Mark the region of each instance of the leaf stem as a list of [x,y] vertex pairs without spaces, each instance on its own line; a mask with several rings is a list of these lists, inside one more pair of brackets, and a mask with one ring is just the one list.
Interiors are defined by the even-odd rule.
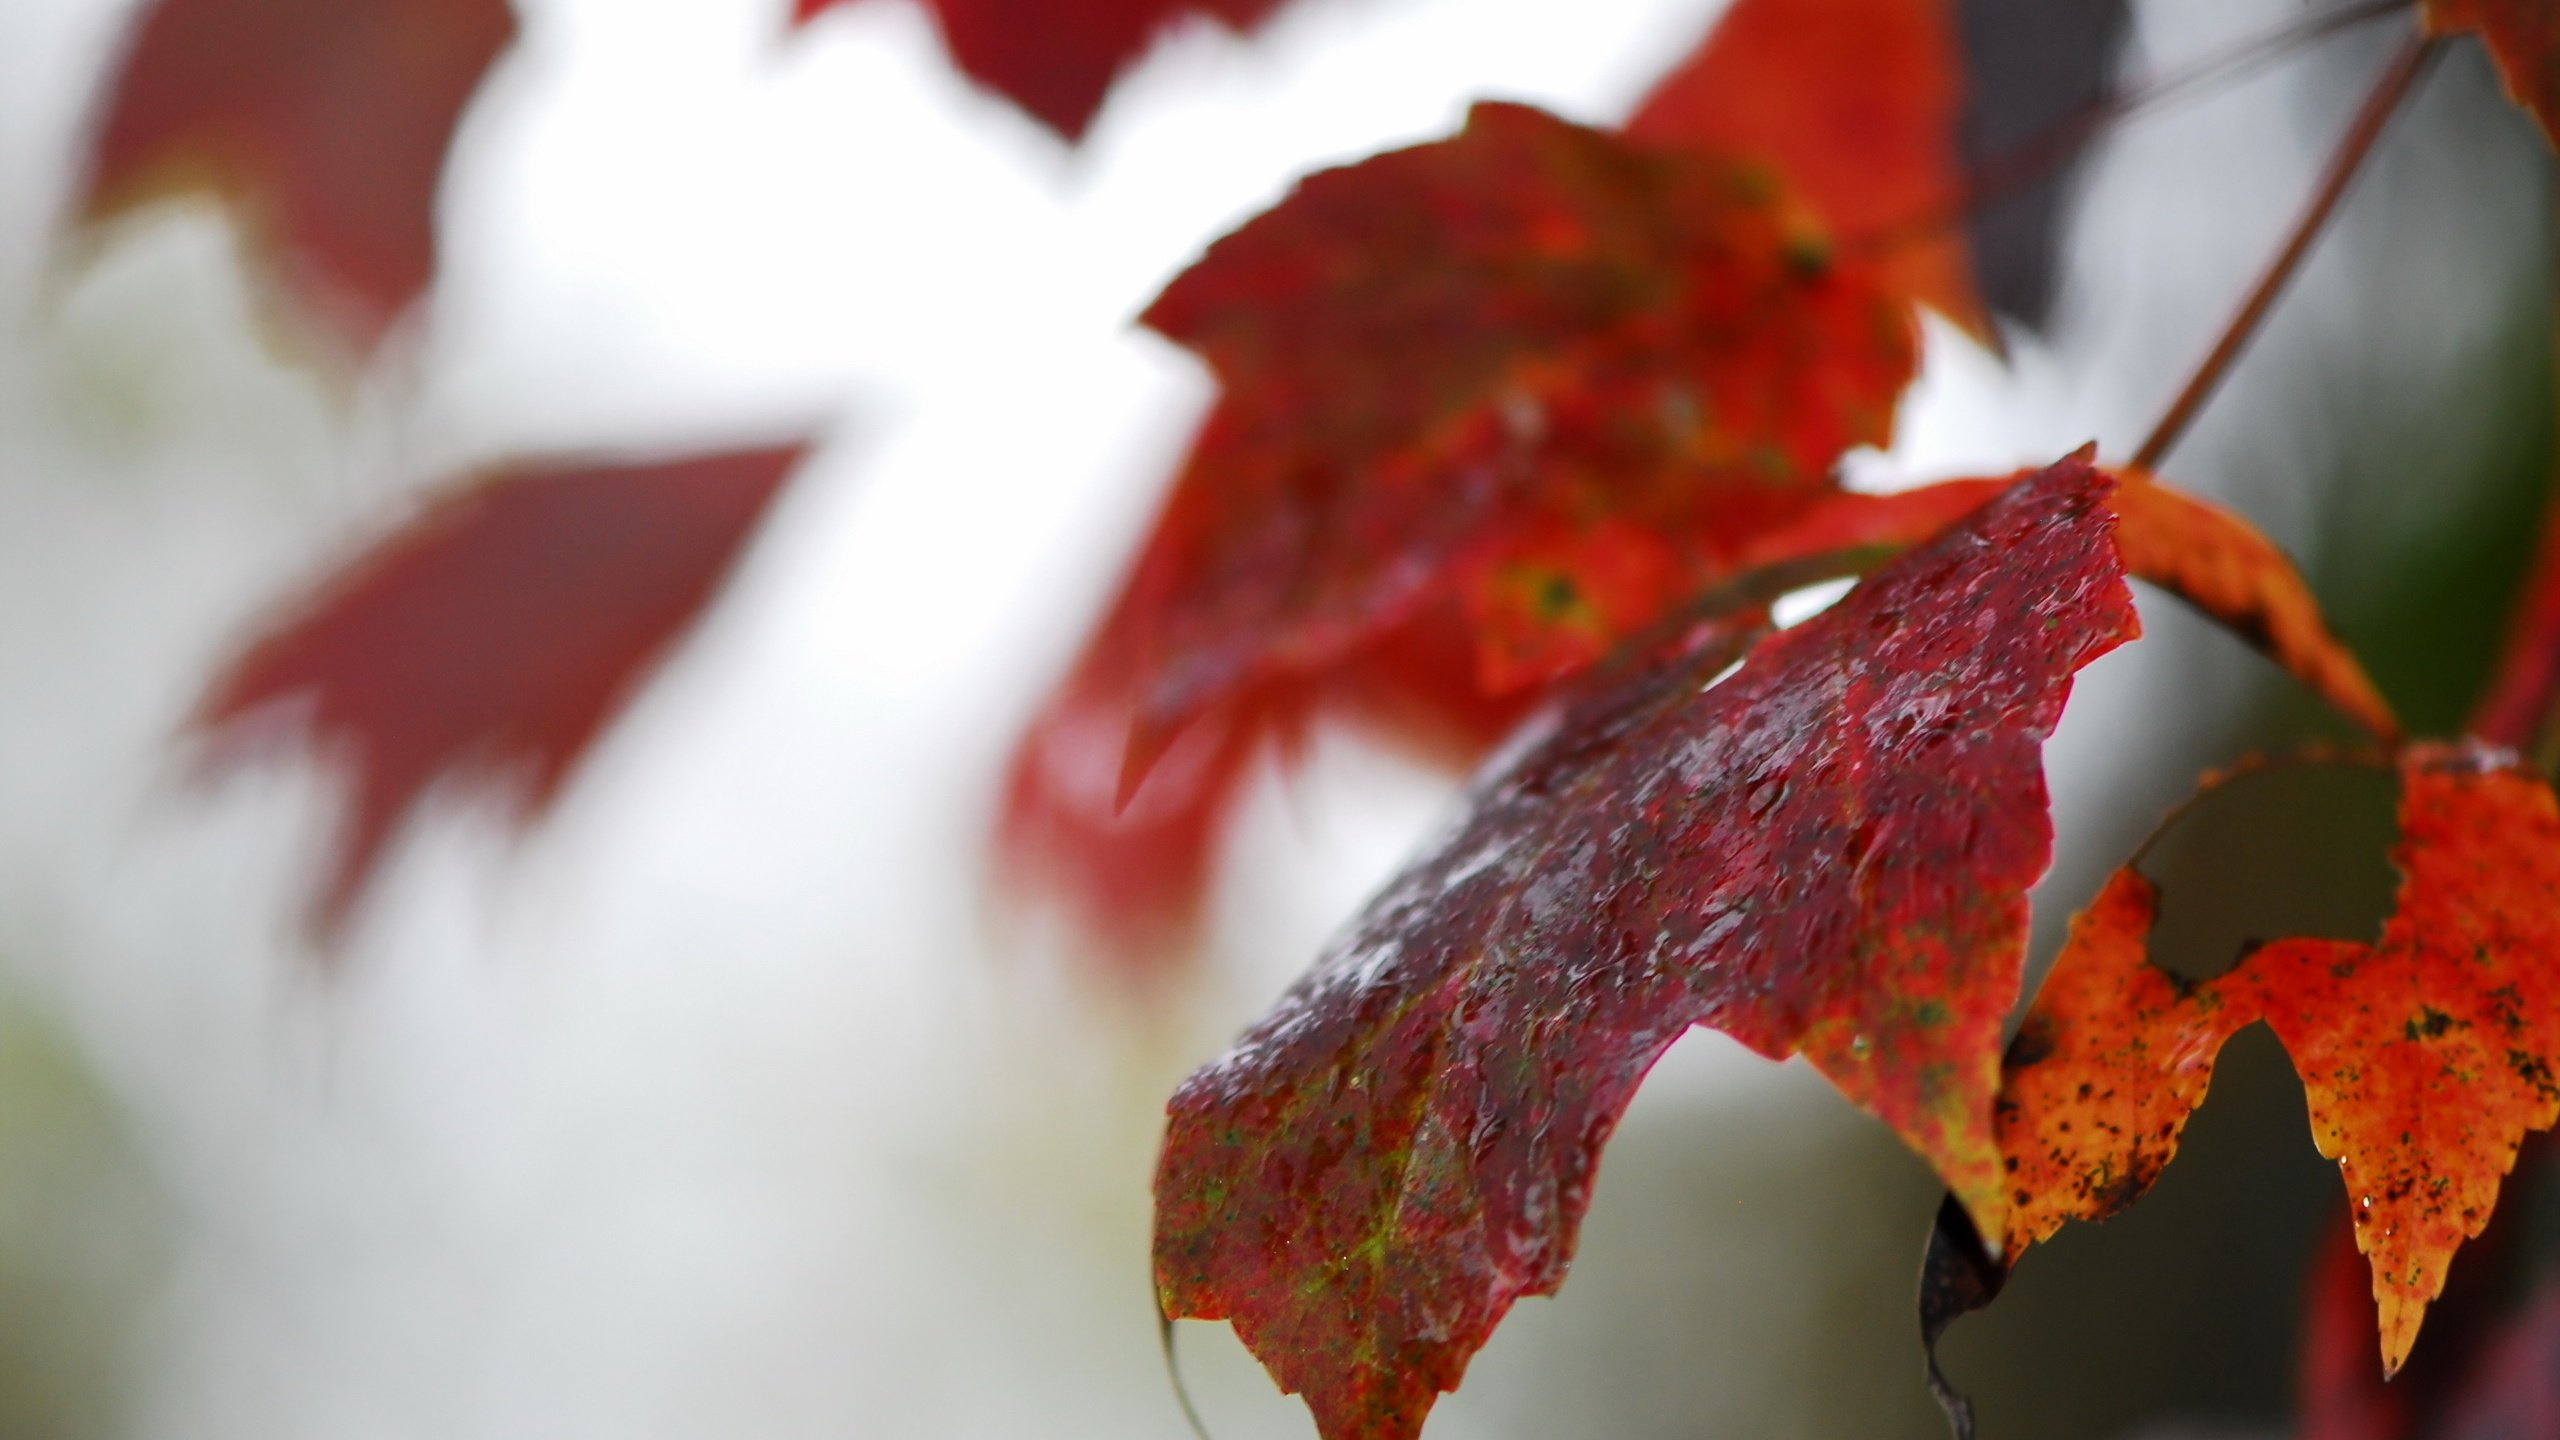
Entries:
[[1207,1427],[1195,1406],[1181,1372],[1174,1345],[1174,1320],[1164,1313],[1160,1298],[1157,1305],[1160,1344],[1168,1378],[1178,1404],[1195,1440],[1211,1440]]
[[2386,66],[2333,153],[2320,180],[2286,240],[2195,372],[2129,462],[2135,469],[2152,470],[2173,449],[2208,402],[2309,255],[2366,162],[2389,122],[2441,48],[2435,37],[2414,34]]

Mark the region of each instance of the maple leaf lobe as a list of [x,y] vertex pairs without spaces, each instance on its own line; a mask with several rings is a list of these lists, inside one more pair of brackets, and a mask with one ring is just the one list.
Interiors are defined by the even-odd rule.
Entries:
[[1692,1024],[1722,1029],[1772,1057],[1802,1050],[1848,1094],[1969,1186],[1975,1208],[1997,1209],[1991,1118],[1999,1028],[2017,989],[2029,886],[2048,862],[2051,835],[2038,752],[2077,668],[2138,631],[2104,503],[2110,480],[2076,459],[2024,483],[1870,578],[1835,608],[1766,642],[1732,677],[1699,694],[1739,649],[1740,625],[1710,626],[1632,670],[1613,667],[1569,688],[1555,729],[1477,785],[1462,824],[1386,891],[1266,1019],[1177,1091],[1158,1175],[1157,1276],[1166,1315],[1227,1318],[1285,1388],[1305,1395],[1327,1440],[1405,1440],[1515,1300],[1561,1283],[1601,1147],[1650,1064]]
[[139,20],[96,123],[79,202],[84,219],[97,222],[177,185],[210,182],[246,211],[254,235],[271,246],[280,278],[359,355],[369,354],[429,283],[435,267],[434,203],[447,151],[466,104],[517,28],[508,0],[158,0]]
[[2384,1372],[2398,1370],[2459,1246],[2483,1230],[2523,1136],[2560,1120],[2553,1065],[2560,1038],[2560,811],[2546,782],[2489,752],[2425,744],[2402,752],[2397,906],[2375,944],[2288,938],[2255,948],[2233,971],[2207,982],[2179,982],[2146,955],[2158,894],[2138,873],[2121,870],[2075,925],[2021,1031],[2040,1038],[2032,1053],[2010,1052],[1998,1108],[2000,1143],[2016,1188],[2005,1235],[2009,1263],[2068,1219],[2102,1220],[2140,1197],[2175,1152],[2183,1124],[2205,1095],[2216,1054],[2233,1033],[2264,1019],[2303,1078],[2316,1147],[2339,1164],[2376,1299]]
[[[1187,934],[1198,910],[1205,840],[1214,838],[1248,759],[1272,739],[1288,746],[1313,716],[1343,717],[1444,763],[1477,759],[1555,682],[1768,550],[1761,541],[1839,497],[1831,467],[1847,445],[1884,439],[1918,351],[1912,315],[1855,262],[1804,263],[1809,238],[1773,177],[1716,157],[1656,155],[1521,106],[1483,105],[1460,135],[1310,177],[1279,205],[1215,245],[1148,310],[1146,322],[1207,359],[1223,387],[1122,591],[1015,755],[999,844],[1015,874],[1044,879],[1130,957],[1129,935]],[[1900,533],[1884,509],[1839,524]]]
[[1944,233],[1893,247],[1888,264],[1892,284],[1983,338],[1989,335],[1960,232],[1942,222],[1957,211],[1962,181],[1955,142],[1965,83],[1949,0],[1738,0],[1719,14],[1703,45],[1661,80],[1628,120],[1624,131],[1639,143],[1688,145],[1766,161],[1787,177],[1834,233],[1865,238],[1933,224]]
[[[306,704],[300,724],[315,747],[348,765],[353,795],[312,920],[324,941],[338,935],[401,824],[439,778],[481,770],[520,783],[518,814],[535,814],[555,795],[574,764],[712,596],[803,448],[792,446],[666,461],[527,465],[492,471],[451,490],[303,597],[224,668],[200,703],[194,725],[217,740],[253,738],[249,720],[275,705]],[[238,755],[234,744],[214,751],[224,761]]]
[[[1282,205],[1214,244],[1141,318],[1210,362],[1223,388],[1140,566],[1153,672],[1137,702],[1146,725],[1169,729],[1263,678],[1324,672],[1442,596],[1457,595],[1475,618],[1486,675],[1526,683],[1587,663],[1728,564],[1747,537],[1835,490],[1828,470],[1846,448],[1889,440],[1893,403],[1917,362],[1911,317],[1856,266],[1804,266],[1801,226],[1767,178],[1715,158],[1652,155],[1524,106],[1480,104],[1459,136],[1308,177]],[[1598,554],[1619,586],[1599,607],[1548,614],[1510,603],[1502,588],[1524,567],[1591,575]]]
[[1886,282],[1997,348],[1990,312],[2031,327],[2043,325],[2054,285],[2056,245],[2070,165],[2018,163],[2101,103],[2127,17],[2119,0],[1744,0],[1719,13],[1702,44],[1660,80],[1626,124],[1627,134],[1642,144],[1702,146],[1762,160],[1783,173],[1834,233],[1884,255]]

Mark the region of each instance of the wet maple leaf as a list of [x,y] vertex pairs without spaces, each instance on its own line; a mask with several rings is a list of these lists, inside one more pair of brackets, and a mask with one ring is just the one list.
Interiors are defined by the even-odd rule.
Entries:
[[[1116,76],[1146,53],[1159,35],[1185,16],[1208,17],[1241,32],[1259,25],[1282,0],[925,0],[956,65],[969,76],[1006,97],[1065,139],[1080,139],[1099,110]],[[794,21],[803,23],[847,0],[795,0]]]
[[[1889,440],[1894,402],[1917,363],[1911,316],[1858,267],[1833,265],[1772,178],[1710,157],[1652,155],[1524,106],[1482,104],[1458,136],[1309,177],[1279,206],[1220,241],[1146,311],[1143,322],[1206,358],[1224,387],[1138,565],[1127,623],[1141,627],[1140,729],[1164,735],[1221,700],[1266,682],[1321,674],[1440,595],[1467,594],[1480,611],[1516,622],[1488,639],[1491,665],[1533,647],[1593,660],[1626,629],[1594,624],[1577,584],[1578,546],[1614,545],[1613,569],[1664,577],[1651,597],[1609,596],[1611,611],[1651,619],[1729,561],[1748,537],[1836,490],[1829,468],[1847,448]],[[1501,593],[1544,563],[1550,603],[1524,612]]]
[[508,0],[157,0],[144,11],[97,121],[79,204],[84,217],[94,222],[176,187],[209,183],[242,208],[282,282],[358,355],[367,355],[427,285],[435,267],[434,200],[448,147],[466,103],[516,30]]
[[1991,1120],[2000,1026],[2018,987],[2030,885],[2048,862],[2051,832],[2039,755],[2079,667],[2137,632],[2101,474],[2077,457],[2009,490],[1937,539],[1884,566],[1833,609],[1763,642],[1739,671],[1702,692],[1740,651],[1755,613],[1746,605],[1572,684],[1554,727],[1476,785],[1461,823],[1390,887],[1264,1020],[1175,1094],[1157,1180],[1156,1276],[1165,1315],[1227,1319],[1286,1389],[1304,1394],[1327,1440],[1408,1438],[1513,1302],[1561,1283],[1601,1148],[1647,1068],[1692,1024],[1717,1027],[1773,1058],[1799,1052],[1997,1211],[2002,1197]]
[[2159,897],[2148,880],[2121,870],[2079,919],[2004,1062],[1999,1128],[2011,1191],[2004,1221],[1979,1228],[2000,1237],[2007,1263],[2069,1219],[2103,1220],[2140,1196],[2171,1157],[2226,1038],[2258,1019],[2270,1024],[2304,1079],[2317,1147],[2340,1164],[2378,1311],[2384,1371],[2398,1370],[2456,1249],[2485,1225],[2522,1137],[2560,1120],[2551,1038],[2560,1021],[2560,811],[2544,781],[2483,751],[2421,745],[2402,760],[2398,906],[2375,944],[2296,939],[2265,945],[2217,980],[2186,983],[2151,965],[2145,952]]
[[[1771,178],[1708,156],[1657,156],[1521,106],[1482,105],[1461,135],[1312,177],[1277,208],[1216,245],[1144,317],[1209,360],[1225,387],[1122,593],[1015,758],[1001,845],[1020,870],[1053,877],[1113,936],[1180,933],[1195,912],[1203,865],[1193,844],[1226,812],[1245,753],[1316,713],[1348,713],[1472,760],[1559,676],[1585,665],[1731,569],[1758,538],[1839,494],[1829,467],[1850,444],[1882,441],[1916,358],[1912,316],[1858,267],[1831,264]],[[1160,774],[1149,765],[1192,723],[1220,726],[1219,761]],[[1115,724],[1132,759],[1124,769],[1103,737]],[[1118,825],[1110,805],[1125,797],[1144,823]]]
[[278,706],[322,753],[347,765],[354,794],[313,919],[324,940],[339,931],[399,825],[437,779],[465,773],[517,783],[520,814],[547,805],[579,757],[714,593],[802,448],[782,447],[660,462],[518,464],[461,484],[314,589],[225,668],[200,705],[196,724],[218,740],[217,757],[236,761],[243,742],[273,736],[256,721]]
[[[1352,717],[1369,733],[1452,770],[1473,764],[1543,696],[1543,689],[1505,688],[1518,678],[1501,637],[1522,632],[1498,612],[1443,603],[1312,685],[1267,688],[1223,705],[1185,731],[1122,806],[1121,782],[1135,659],[1124,651],[1092,649],[1035,722],[1012,763],[998,845],[1008,880],[1060,898],[1114,970],[1141,976],[1188,955],[1223,827],[1255,751],[1266,740],[1292,751],[1318,712]],[[2184,600],[2269,655],[2375,735],[2393,735],[2392,716],[2351,651],[2332,635],[2299,571],[2243,517],[2139,477],[2129,477],[2112,498],[2128,572]],[[1934,535],[2021,478],[1952,480],[1889,494],[1832,493],[1741,542],[1729,572],[1793,565],[1809,582],[1858,572]],[[1606,552],[1594,558],[1590,594],[1656,593],[1640,558],[1632,585],[1605,572]],[[1661,612],[1594,605],[1591,629],[1614,635]],[[1137,630],[1121,615],[1102,626],[1103,637],[1127,641]]]
[[2560,143],[2560,9],[2549,0],[2426,0],[2424,14],[2429,30],[2440,35],[2475,31],[2487,46],[2510,98],[2536,116],[2547,136]]
[[[1485,688],[1485,647],[1474,637],[1483,613],[1443,602],[1311,687],[1267,690],[1220,707],[1182,731],[1123,805],[1120,784],[1129,727],[1130,656],[1091,650],[1030,728],[1010,767],[998,848],[1006,882],[1036,887],[1067,903],[1081,932],[1115,971],[1142,978],[1184,957],[1195,939],[1216,848],[1250,761],[1266,745],[1287,755],[1298,749],[1317,711],[1352,719],[1368,734],[1453,772],[1473,765],[1544,697],[1544,690]],[[2011,482],[1964,479],[1887,495],[1838,494],[1747,543],[1736,570],[1788,567],[1808,583],[1861,571],[1942,530]],[[1106,623],[1106,637],[1130,632]]]
[[[2372,1359],[2378,1317],[2369,1265],[2357,1247],[2356,1230],[2343,1206],[2325,1230],[2309,1264],[2295,1389],[2297,1440],[2480,1440],[2560,1433],[2548,1424],[2486,1431],[2476,1428],[2483,1402],[2508,1388],[2491,1353],[2537,1321],[2514,1311],[2508,1291],[2530,1240],[2538,1198],[2510,1193],[2482,1234],[2455,1255],[2444,1295],[2428,1309],[2425,1339],[2398,1374],[2385,1378]],[[2560,1399],[2560,1370],[2551,1370],[2540,1383],[2545,1400]],[[2516,1172],[2522,1178],[2530,1151],[2552,1138],[2542,1134],[2529,1137]]]

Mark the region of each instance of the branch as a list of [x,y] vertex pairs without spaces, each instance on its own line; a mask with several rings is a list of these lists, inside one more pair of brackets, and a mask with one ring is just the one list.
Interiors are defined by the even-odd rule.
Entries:
[[2382,72],[2334,153],[2318,185],[2283,245],[2202,363],[2130,460],[2131,468],[2154,471],[2212,397],[2313,248],[2374,149],[2388,122],[2411,92],[2441,47],[2433,37],[2413,35]]

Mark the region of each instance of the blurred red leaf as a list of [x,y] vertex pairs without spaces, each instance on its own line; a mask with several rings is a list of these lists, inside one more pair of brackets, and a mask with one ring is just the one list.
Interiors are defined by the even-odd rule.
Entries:
[[1129,730],[1122,679],[1105,663],[1089,663],[1066,681],[1036,720],[1009,765],[998,844],[999,860],[1009,886],[1032,885],[1066,900],[1079,933],[1121,972],[1135,977],[1170,965],[1190,951],[1226,821],[1265,732],[1285,723],[1268,705],[1236,705],[1212,714],[1186,731],[1162,754],[1148,783],[1122,805],[1118,788]]
[[2547,1278],[2533,1299],[2479,1355],[2479,1362],[2464,1387],[2449,1403],[2444,1419],[2430,1432],[2430,1440],[2523,1440],[2528,1437],[2560,1435],[2560,1277]]
[[1751,536],[1836,490],[1829,467],[1850,446],[1889,439],[1894,401],[1916,364],[1911,318],[1860,269],[1833,265],[1772,182],[1708,157],[1651,155],[1523,106],[1480,105],[1461,135],[1308,178],[1280,206],[1217,243],[1146,312],[1145,322],[1208,359],[1224,388],[1139,564],[1124,622],[1141,628],[1140,747],[1256,683],[1322,674],[1438,596],[1461,595],[1477,610],[1489,669],[1526,647],[1562,646],[1586,663],[1616,637],[1570,584],[1546,587],[1556,602],[1523,614],[1498,595],[1506,567],[1548,560],[1569,581],[1581,546],[1613,521],[1612,544],[1651,547],[1643,570],[1665,578],[1648,606],[1619,596],[1609,610],[1647,620],[1730,561]]
[[2560,718],[2560,507],[2547,507],[2534,558],[2511,605],[2500,653],[2469,720],[2469,731],[2493,743],[2510,746],[2548,765],[2555,753],[2553,727]]
[[2510,98],[2536,116],[2548,137],[2560,143],[2560,8],[2550,0],[2426,0],[2424,12],[2429,29],[2438,34],[2477,32],[2490,51]]
[[325,938],[342,927],[397,828],[438,778],[465,773],[519,784],[520,814],[537,813],[556,793],[573,764],[710,599],[803,448],[791,446],[669,461],[516,465],[484,474],[447,493],[306,595],[223,671],[201,703],[196,724],[219,739],[257,739],[260,713],[282,705],[316,749],[347,766],[354,794],[313,919]]
[[[1042,711],[1011,762],[999,846],[1008,881],[1036,886],[1069,903],[1078,926],[1116,969],[1138,975],[1172,964],[1192,946],[1224,826],[1251,761],[1271,741],[1285,757],[1299,748],[1319,706],[1429,762],[1460,771],[1475,763],[1543,697],[1543,691],[1486,689],[1474,615],[1454,603],[1442,603],[1357,656],[1317,687],[1270,690],[1222,707],[1183,730],[1123,806],[1118,793],[1129,726],[1127,656],[1092,650]],[[1854,572],[1936,534],[2011,482],[1961,479],[1888,495],[1836,494],[1750,543],[1735,566],[1744,571],[1821,560],[1810,578]]]
[[508,0],[157,0],[146,7],[98,119],[80,204],[92,222],[175,187],[209,183],[242,208],[281,281],[358,355],[370,354],[393,321],[425,290],[435,267],[434,202],[445,157],[460,116],[488,68],[516,33]]
[[1648,145],[1698,147],[1760,161],[1781,174],[1846,245],[1877,256],[1890,284],[1989,343],[1992,310],[2039,325],[2049,300],[2063,179],[2071,167],[2063,153],[2021,170],[2020,159],[2093,112],[2104,95],[2125,9],[2120,0],[2087,0],[2059,7],[2045,0],[1734,0],[1695,50],[1662,78],[1624,127],[1630,138]]
[[[1859,267],[1834,263],[1772,181],[1709,156],[1649,153],[1521,106],[1483,105],[1461,135],[1309,178],[1281,205],[1220,242],[1149,309],[1146,322],[1207,358],[1224,386],[1126,587],[1016,761],[1005,848],[1055,876],[1089,873],[1116,895],[1186,914],[1202,869],[1161,837],[1211,834],[1237,760],[1188,768],[1154,801],[1135,783],[1183,728],[1208,717],[1243,745],[1316,712],[1385,715],[1393,726],[1479,747],[1525,710],[1540,685],[1590,662],[1732,568],[1755,540],[1838,493],[1829,467],[1848,446],[1887,439],[1894,401],[1916,363],[1912,316]],[[1129,752],[1127,798],[1181,824],[1121,831],[1143,883],[1106,857],[1115,830],[1099,799],[1123,778],[1082,772],[1113,751],[1099,740],[1116,718]]]
[[2017,486],[1940,537],[1890,563],[1825,614],[1763,642],[1739,672],[1700,693],[1742,650],[1756,612],[1749,605],[1573,685],[1553,730],[1476,786],[1466,820],[1388,889],[1261,1023],[1176,1093],[1157,1180],[1156,1274],[1167,1316],[1229,1319],[1286,1390],[1304,1393],[1327,1440],[1409,1438],[1512,1303],[1561,1283],[1602,1145],[1647,1068],[1690,1025],[1711,1025],[1774,1057],[1800,1052],[1996,1213],[2001,1194],[1991,1115],[2000,1027],[2018,988],[2030,885],[2047,864],[2051,833],[2039,754],[2078,668],[2138,630],[2113,542],[2107,477],[2075,458]]
[[1628,137],[1644,143],[1694,146],[1764,161],[1819,211],[1834,234],[1872,239],[1888,233],[1913,233],[1885,261],[1890,282],[1981,337],[1990,327],[1973,283],[1958,217],[1964,182],[1957,134],[1965,83],[1952,0],[1736,0],[1720,16],[1701,47],[1663,78],[1626,124]]
[[[1260,24],[1283,0],[926,0],[956,65],[975,80],[998,92],[1066,139],[1079,140],[1099,110],[1116,76],[1145,54],[1159,35],[1185,16],[1206,16],[1241,32]],[[803,24],[846,0],[795,0],[794,21]]]
[[2146,952],[2158,893],[2134,870],[2120,871],[2074,928],[2004,1063],[1999,1129],[2011,1186],[2004,1229],[1986,1224],[2011,1261],[2069,1219],[2102,1220],[2139,1198],[2174,1154],[2185,1120],[2205,1094],[2215,1056],[2228,1036],[2262,1018],[2274,1029],[2305,1081],[2316,1144],[2340,1165],[2378,1308],[2384,1372],[2398,1370],[2457,1248],[2486,1224],[2522,1137],[2560,1119],[2550,1038],[2560,1026],[2560,813],[2547,783],[2484,752],[2421,745],[2403,758],[2398,907],[2375,945],[2292,938],[2258,948],[2230,973],[2209,982],[2185,982],[2151,965]]

